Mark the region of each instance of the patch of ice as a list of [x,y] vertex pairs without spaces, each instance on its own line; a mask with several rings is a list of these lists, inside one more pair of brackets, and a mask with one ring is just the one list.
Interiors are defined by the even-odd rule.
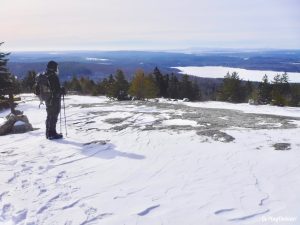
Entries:
[[173,125],[178,126],[197,126],[197,122],[192,120],[176,119],[171,119],[169,120],[165,120],[161,123],[164,125],[171,126]]

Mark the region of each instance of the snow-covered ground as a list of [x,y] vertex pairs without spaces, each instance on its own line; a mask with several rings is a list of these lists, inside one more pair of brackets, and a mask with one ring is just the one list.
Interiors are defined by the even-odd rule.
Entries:
[[[299,138],[300,126],[300,108],[283,108],[268,106],[250,106],[246,104],[231,104],[215,102],[199,103],[168,102],[164,100],[157,102],[113,102],[103,97],[68,96],[66,103],[68,137],[62,140],[54,141],[46,140],[44,134],[45,108],[38,109],[39,101],[33,95],[24,95],[18,109],[23,110],[36,130],[25,134],[0,136],[0,224],[45,225],[88,225],[93,224],[116,225],[131,224],[154,225],[158,224],[177,225],[276,224],[300,224],[300,142]],[[274,150],[279,147],[285,146],[288,150]],[[0,113],[0,118],[6,115],[8,111]]]
[[[269,81],[274,79],[272,78],[278,74],[282,74],[285,72],[283,71],[270,71],[254,70],[250,70],[238,68],[225,67],[219,66],[206,66],[200,67],[192,66],[189,66],[185,67],[172,67],[182,71],[179,73],[184,74],[193,75],[195,76],[209,78],[224,78],[224,77],[229,71],[230,75],[233,72],[237,72],[240,78],[246,81],[248,80],[251,81],[256,81],[260,82],[265,74],[268,75]],[[300,73],[292,72],[288,72],[289,82],[296,83],[300,83]]]

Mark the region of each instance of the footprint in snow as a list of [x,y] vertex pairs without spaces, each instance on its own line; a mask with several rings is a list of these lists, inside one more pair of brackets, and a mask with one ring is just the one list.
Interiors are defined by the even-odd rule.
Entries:
[[22,189],[24,189],[28,188],[30,184],[28,180],[22,180],[22,186],[21,184]]
[[65,176],[66,172],[67,171],[61,171],[56,177],[56,183],[57,183]]
[[38,192],[39,192],[38,195],[39,196],[44,193],[47,192],[47,188],[46,190],[45,185],[42,181],[42,179],[38,179],[36,180],[35,180],[33,184],[35,185],[33,186],[37,186]]
[[1,211],[2,211],[0,217],[1,220],[0,221],[7,221],[11,219],[14,209],[13,205],[9,203],[8,204],[4,204]]
[[144,216],[150,213],[150,211],[154,210],[156,208],[160,207],[159,203],[158,205],[156,205],[149,207],[142,211],[137,214],[137,215],[142,216]]
[[25,210],[18,211],[12,218],[12,219],[14,223],[14,224],[18,224],[23,221],[27,218],[27,209],[23,209]]
[[236,209],[234,208],[229,208],[227,209],[221,209],[214,212],[215,215],[219,215],[224,213],[233,211]]
[[230,219],[227,221],[243,221],[254,218],[255,217],[265,214],[271,211],[268,209],[260,212],[258,212],[253,214],[247,215],[240,217]]
[[20,176],[20,172],[15,172],[13,176],[12,177],[8,179],[7,183],[9,184],[13,182],[14,180]]
[[3,197],[9,193],[10,192],[6,191],[0,194],[0,202],[1,202]]

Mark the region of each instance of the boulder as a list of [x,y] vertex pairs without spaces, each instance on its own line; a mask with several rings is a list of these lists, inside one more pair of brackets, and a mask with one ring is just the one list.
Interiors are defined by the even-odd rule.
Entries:
[[12,113],[6,116],[5,120],[0,124],[0,135],[5,135],[13,133],[24,133],[30,131],[34,130],[33,129],[32,125],[30,124],[28,118],[21,112],[19,110],[17,114],[12,114]]

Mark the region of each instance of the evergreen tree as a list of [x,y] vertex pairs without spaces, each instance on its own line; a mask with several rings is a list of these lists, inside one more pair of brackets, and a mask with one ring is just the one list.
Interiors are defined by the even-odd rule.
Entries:
[[248,102],[250,98],[251,98],[254,91],[254,89],[252,83],[248,80],[245,85],[245,100]]
[[28,93],[33,92],[33,88],[35,84],[36,78],[37,75],[35,71],[28,71],[27,75],[22,79],[21,84],[22,92],[24,92]]
[[300,105],[300,84],[292,84],[291,87],[291,98],[290,105],[292,106],[299,107]]
[[114,86],[115,80],[112,74],[111,74],[108,79],[108,82],[106,88],[106,96],[112,98],[113,98],[115,94],[114,91]]
[[178,86],[180,86],[179,82],[177,78],[174,74],[171,74],[171,77],[169,81],[169,85],[167,90],[168,96],[169,97],[174,99],[178,99],[180,96],[179,91],[180,87]]
[[106,78],[105,77],[102,81],[97,84],[97,89],[99,94],[101,95],[105,95],[107,94],[107,90],[109,86],[108,79]]
[[291,99],[291,89],[290,85],[288,81],[288,77],[287,73],[285,73],[281,75],[277,74],[274,78],[272,84],[272,104],[276,105],[281,106],[287,105]]
[[117,70],[115,76],[115,80],[112,84],[110,88],[112,89],[111,91],[112,97],[116,98],[119,100],[125,100],[128,98],[128,94],[129,84],[127,80],[125,78],[124,74],[122,70]]
[[[7,55],[8,57],[9,53],[2,53],[0,50],[0,99],[4,99],[4,96],[7,95],[9,96],[9,103],[11,110],[12,114],[13,113],[16,111],[14,109],[13,94],[19,93],[20,92],[20,88],[19,84],[14,76],[12,76],[7,67],[7,61],[8,63]],[[0,48],[3,43],[4,42],[0,42]],[[5,100],[3,104],[6,105],[7,103],[6,104]],[[2,107],[0,102],[0,108]]]
[[268,80],[268,76],[266,75],[264,75],[264,76],[258,87],[258,94],[257,99],[259,104],[268,104],[270,103],[272,98],[271,95],[272,87]]
[[190,98],[192,101],[198,100],[198,101],[202,99],[200,98],[202,98],[200,89],[196,81],[196,79],[192,84],[192,94]]
[[89,79],[89,78],[84,77],[80,77],[79,82],[81,89],[81,94],[88,95],[95,95],[95,91],[96,85],[94,81]]
[[228,74],[224,77],[223,84],[219,93],[218,99],[222,101],[226,101],[238,103],[241,102],[243,102],[245,98],[245,94],[244,94],[242,85],[241,80],[236,72],[231,73],[233,74],[226,73]]
[[192,91],[193,87],[192,86],[192,82],[190,80],[188,75],[183,75],[180,83],[180,91],[179,89],[180,97],[181,99],[186,98],[190,99],[191,101],[192,99],[192,95],[193,95]]
[[[0,96],[2,96],[2,97],[12,91],[13,81],[12,82],[12,77],[7,67],[7,61],[8,63],[7,55],[8,57],[9,53],[4,53],[0,52]],[[0,48],[3,43],[4,42],[0,42]]]
[[80,83],[76,76],[73,76],[73,77],[70,83],[70,87],[68,87],[68,89],[79,93],[81,94],[82,92],[82,88]]
[[168,85],[169,76],[168,75],[164,76],[163,76],[160,71],[156,66],[153,72],[154,77],[156,85],[157,86],[159,91],[158,96],[161,97],[167,97],[167,93]]

